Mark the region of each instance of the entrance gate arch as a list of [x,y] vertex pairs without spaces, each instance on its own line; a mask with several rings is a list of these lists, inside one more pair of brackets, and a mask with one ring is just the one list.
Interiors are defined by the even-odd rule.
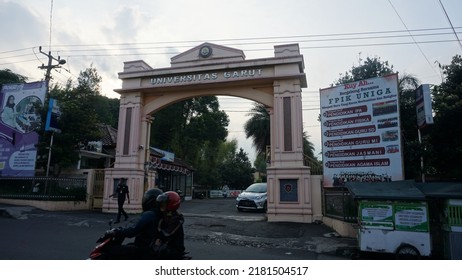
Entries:
[[236,49],[209,43],[204,43],[185,52],[171,58],[171,68],[153,68],[141,60],[125,62],[123,72],[119,73],[119,77],[122,81],[122,88],[115,90],[121,95],[120,104],[118,134],[114,167],[105,171],[105,190],[103,210],[108,209],[110,201],[108,197],[113,192],[114,184],[121,177],[128,178],[131,202],[127,207],[130,212],[139,212],[141,208],[141,200],[145,189],[155,187],[152,173],[148,174],[147,186],[145,186],[145,164],[148,159],[150,126],[152,113],[181,100],[210,95],[221,95],[241,97],[265,104],[270,115],[271,139],[271,160],[267,170],[268,200],[267,221],[281,221],[310,222],[314,221],[310,168],[303,163],[303,135],[301,89],[307,87],[303,58],[300,53],[298,44],[274,46],[274,57],[261,59],[246,60],[243,51]]

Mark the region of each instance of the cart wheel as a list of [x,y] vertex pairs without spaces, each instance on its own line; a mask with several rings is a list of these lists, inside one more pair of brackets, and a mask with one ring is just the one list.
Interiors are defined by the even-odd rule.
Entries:
[[410,245],[404,245],[400,247],[399,247],[396,252],[396,258],[399,259],[420,259],[420,254],[418,250],[414,247]]

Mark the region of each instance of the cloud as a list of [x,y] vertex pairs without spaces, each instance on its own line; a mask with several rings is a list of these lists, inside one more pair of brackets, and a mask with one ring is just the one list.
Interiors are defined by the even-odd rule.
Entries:
[[2,42],[1,47],[2,50],[7,50],[32,47],[31,42],[36,46],[46,41],[48,30],[43,21],[37,16],[31,12],[28,8],[13,2],[0,2],[0,26],[2,26],[1,39]]

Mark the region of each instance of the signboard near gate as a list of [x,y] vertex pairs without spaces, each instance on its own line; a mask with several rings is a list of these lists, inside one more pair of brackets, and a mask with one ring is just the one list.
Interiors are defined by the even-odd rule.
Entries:
[[432,100],[431,96],[430,87],[428,84],[423,84],[416,89],[415,94],[416,107],[417,121],[418,128],[422,128],[429,124],[433,124],[432,105]]
[[35,166],[37,150],[36,146],[39,138],[37,131],[41,127],[42,121],[40,111],[43,106],[47,87],[45,80],[40,82],[18,84],[4,84],[0,93],[1,116],[0,127],[0,176],[6,176],[23,177],[35,175]]
[[320,90],[321,124],[322,129],[323,161],[324,176],[323,187],[341,187],[347,182],[381,182],[403,180],[402,150],[401,144],[397,74],[393,74],[382,77],[371,78]]

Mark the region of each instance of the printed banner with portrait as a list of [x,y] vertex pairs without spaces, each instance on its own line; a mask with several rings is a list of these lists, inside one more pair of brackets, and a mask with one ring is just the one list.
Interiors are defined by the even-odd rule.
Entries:
[[323,166],[324,174],[323,187],[341,187],[347,182],[381,182],[403,180],[403,172],[397,79],[397,74],[387,75],[387,76],[358,81],[320,90]]
[[37,130],[41,127],[42,121],[40,113],[43,107],[47,86],[46,81],[38,82],[18,84],[7,84],[3,85],[0,94],[1,113],[0,118],[0,176],[5,177],[9,176],[20,177],[35,176],[35,165],[37,152],[38,136]]

